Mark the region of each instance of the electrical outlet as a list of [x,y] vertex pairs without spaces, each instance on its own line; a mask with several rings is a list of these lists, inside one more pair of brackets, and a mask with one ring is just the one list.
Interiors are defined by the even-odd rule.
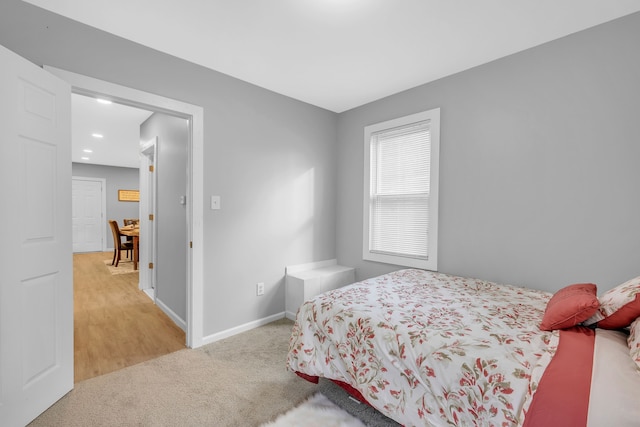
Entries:
[[257,296],[261,296],[264,295],[264,283],[262,282],[258,282],[256,286],[256,294]]

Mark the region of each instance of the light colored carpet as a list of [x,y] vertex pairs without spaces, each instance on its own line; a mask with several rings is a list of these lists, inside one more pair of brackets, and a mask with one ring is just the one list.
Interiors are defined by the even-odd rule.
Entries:
[[272,420],[296,406],[318,390],[318,386],[303,380],[286,370],[285,363],[292,322],[286,318],[197,349],[186,349],[108,374],[77,383],[74,389],[29,425],[34,427],[112,426],[257,426]]
[[320,393],[318,393],[307,400],[297,407],[282,415],[272,422],[263,425],[263,427],[298,427],[302,426],[307,427],[366,427],[365,424],[342,409],[333,403],[326,397]]
[[286,369],[286,358],[289,339],[293,322],[286,318],[196,349],[185,349],[111,373],[76,383],[74,389],[31,423],[30,427],[119,426],[187,426],[229,426],[256,427],[272,421],[296,407],[312,395],[319,393],[371,427],[399,426],[369,406],[355,401],[331,381],[321,379],[318,385],[305,381]]
[[138,270],[134,270],[133,261],[126,259],[122,259],[118,264],[118,268],[111,264],[113,259],[107,259],[109,260],[104,260],[104,264],[112,275],[125,274],[134,273],[138,273]]

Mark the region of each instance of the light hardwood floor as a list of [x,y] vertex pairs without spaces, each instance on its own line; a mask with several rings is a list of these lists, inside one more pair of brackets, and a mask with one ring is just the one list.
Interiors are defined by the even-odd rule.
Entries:
[[114,275],[110,274],[103,261],[107,259],[112,260],[113,252],[98,253],[74,254],[74,348],[75,382],[101,375],[185,348],[185,334],[165,313],[160,310],[146,294],[138,289],[138,273]]

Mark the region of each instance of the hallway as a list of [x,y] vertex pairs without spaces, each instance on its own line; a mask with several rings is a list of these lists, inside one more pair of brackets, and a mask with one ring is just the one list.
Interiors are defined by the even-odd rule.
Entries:
[[75,383],[114,371],[185,348],[185,333],[143,292],[138,289],[138,273],[111,275],[104,264],[104,260],[112,260],[113,252],[97,252],[73,254],[74,294],[74,365]]

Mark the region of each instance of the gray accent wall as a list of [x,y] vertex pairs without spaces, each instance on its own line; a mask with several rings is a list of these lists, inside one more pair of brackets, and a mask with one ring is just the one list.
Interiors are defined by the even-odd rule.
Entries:
[[[44,64],[200,106],[204,108],[204,233],[203,336],[207,336],[284,312],[284,270],[285,266],[335,258],[336,148],[336,114],[295,100],[98,30],[17,0],[3,0],[0,4],[0,44],[40,66]],[[221,210],[208,210],[210,195],[221,195]],[[257,282],[265,283],[265,295],[256,297]]]
[[[110,218],[116,221],[122,227],[124,218],[138,218],[139,214],[139,202],[126,202],[118,200],[118,190],[139,190],[139,169],[133,168],[119,167],[78,163],[72,163],[72,175],[79,177],[101,178],[106,180],[106,217],[104,220],[104,225],[106,229],[106,246],[107,250],[113,250],[114,246],[111,230],[107,222]],[[137,144],[137,140],[131,143]]]
[[337,256],[340,263],[356,267],[359,279],[368,278],[400,267],[362,261],[363,126],[436,107],[441,108],[439,271],[526,286],[552,291],[571,283],[594,282],[603,291],[640,274],[640,140],[638,129],[640,114],[640,14],[634,14],[357,108],[339,115],[338,128]]
[[140,126],[141,140],[145,142],[158,137],[156,151],[154,172],[157,176],[157,208],[154,220],[157,224],[157,261],[154,267],[156,271],[156,298],[166,306],[181,319],[186,322],[187,269],[187,252],[188,242],[186,205],[180,203],[180,197],[187,195],[187,157],[189,137],[188,120],[159,113],[154,113]]

